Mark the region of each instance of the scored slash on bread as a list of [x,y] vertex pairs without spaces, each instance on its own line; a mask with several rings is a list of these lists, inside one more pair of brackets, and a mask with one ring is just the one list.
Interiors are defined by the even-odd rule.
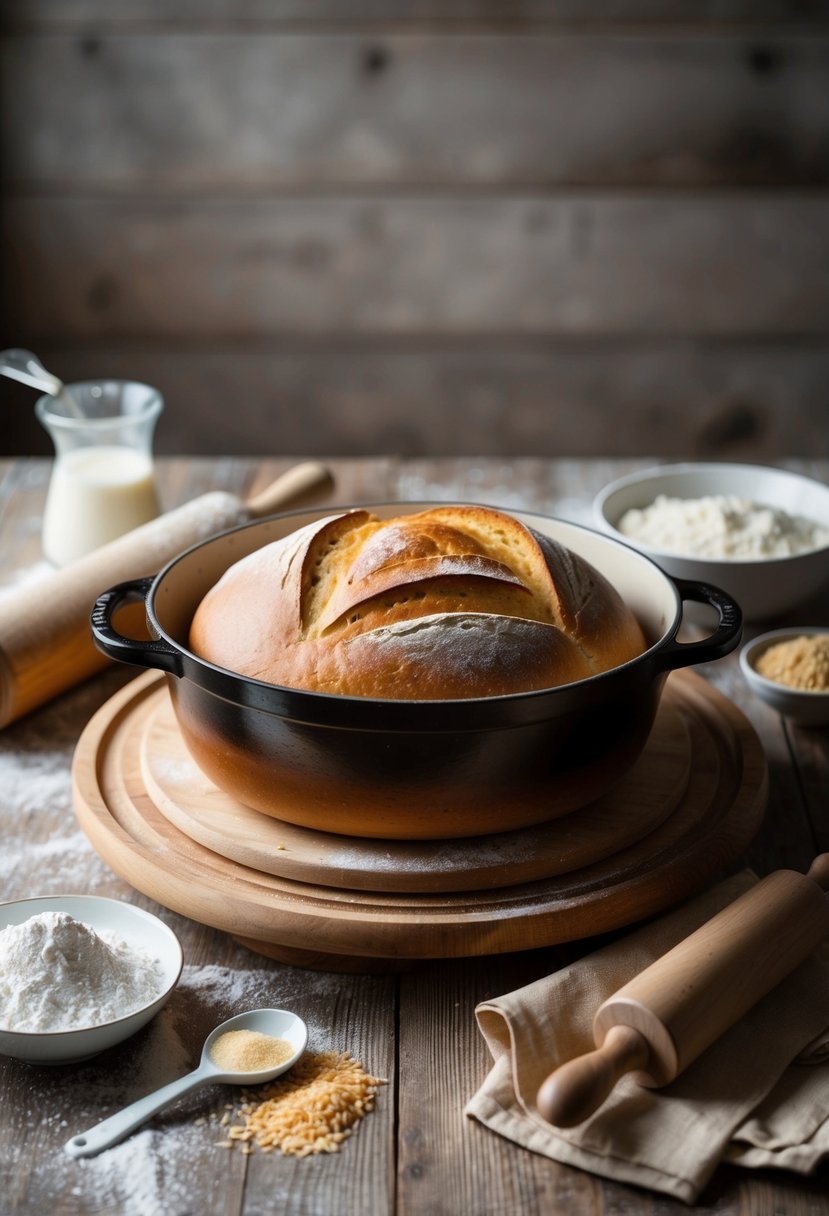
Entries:
[[631,659],[645,649],[645,639],[635,617],[605,577],[581,557],[501,511],[481,506],[442,506],[385,521],[362,509],[326,517],[266,546],[233,565],[201,601],[191,625],[190,646],[200,657],[242,675],[289,687],[336,694],[401,699],[447,699],[502,695],[545,688],[580,680]]

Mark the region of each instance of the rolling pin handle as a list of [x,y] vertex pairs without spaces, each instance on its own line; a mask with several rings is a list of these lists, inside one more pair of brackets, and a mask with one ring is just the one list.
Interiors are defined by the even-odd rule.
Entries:
[[331,488],[334,482],[331,472],[326,466],[314,461],[307,461],[291,468],[263,490],[246,500],[244,505],[247,513],[252,519],[260,519],[284,509],[289,504],[295,505],[299,500]]
[[582,1122],[600,1107],[621,1077],[630,1072],[646,1070],[651,1054],[647,1039],[634,1027],[618,1024],[609,1030],[601,1046],[594,1051],[568,1061],[553,1072],[539,1088],[536,1103],[539,1114],[554,1126],[570,1127]]
[[829,853],[825,852],[816,856],[807,872],[807,876],[812,879],[825,891],[829,892]]
[[180,657],[176,651],[160,640],[139,640],[126,637],[117,631],[113,624],[113,616],[119,608],[130,602],[144,601],[148,592],[154,581],[154,575],[121,583],[100,595],[95,602],[91,615],[91,627],[93,639],[98,649],[111,658],[121,662],[160,669],[178,676],[182,674]]

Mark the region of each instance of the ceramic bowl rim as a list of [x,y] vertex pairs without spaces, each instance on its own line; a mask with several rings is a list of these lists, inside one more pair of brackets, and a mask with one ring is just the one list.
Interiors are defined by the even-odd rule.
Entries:
[[829,697],[829,690],[809,689],[798,689],[763,676],[755,666],[756,659],[774,644],[804,636],[829,636],[829,626],[787,626],[762,633],[742,646],[739,653],[739,663],[744,675],[748,682],[778,699],[785,698],[791,700],[792,704],[799,703],[805,708]]
[[[825,493],[829,505],[829,485],[793,470],[771,465],[761,465],[750,462],[687,461],[675,463],[652,465],[624,475],[608,483],[593,497],[593,520],[606,533],[657,561],[670,560],[708,568],[768,568],[829,554],[829,543],[800,553],[759,558],[719,558],[667,549],[627,536],[618,529],[617,524],[607,513],[607,506],[614,496],[628,488],[660,479],[689,478],[694,474],[722,473],[725,478],[730,470],[739,470],[741,474],[751,472],[804,485]],[[829,514],[826,520],[814,521],[829,529]]]

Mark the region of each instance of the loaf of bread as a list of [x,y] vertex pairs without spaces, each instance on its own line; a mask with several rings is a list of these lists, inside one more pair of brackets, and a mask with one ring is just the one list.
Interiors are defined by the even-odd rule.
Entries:
[[645,650],[646,643],[636,618],[604,576],[579,556],[500,511],[484,507],[446,505],[384,521],[361,509],[320,520],[260,549],[231,566],[198,605],[190,630],[190,647],[197,655],[226,669],[273,684],[328,693],[399,699],[479,698],[552,687],[576,681],[621,664]]

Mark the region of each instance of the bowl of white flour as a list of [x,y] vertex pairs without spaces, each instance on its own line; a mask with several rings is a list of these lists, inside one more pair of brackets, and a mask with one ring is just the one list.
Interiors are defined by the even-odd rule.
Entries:
[[594,500],[594,521],[603,531],[645,553],[671,576],[712,584],[728,592],[739,604],[747,622],[779,618],[818,593],[829,581],[829,486],[789,470],[755,465],[711,462],[656,466],[629,474],[606,486]]
[[102,897],[70,895],[27,899],[0,904],[0,1053],[32,1063],[53,1064],[74,1062],[94,1056],[131,1036],[149,1021],[166,1003],[182,972],[183,956],[178,938],[162,920],[134,905]]

